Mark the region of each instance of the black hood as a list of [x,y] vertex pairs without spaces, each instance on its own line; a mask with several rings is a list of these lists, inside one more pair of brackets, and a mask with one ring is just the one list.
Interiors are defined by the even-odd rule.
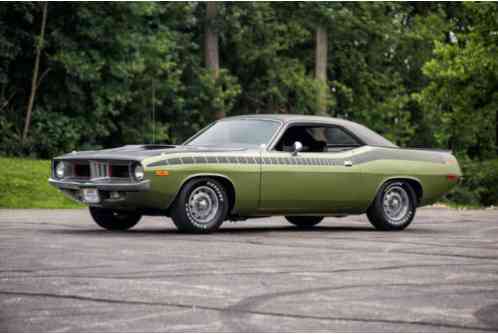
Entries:
[[74,160],[94,160],[104,159],[113,160],[131,160],[140,161],[146,158],[168,154],[190,152],[195,153],[223,152],[242,151],[246,149],[242,148],[225,148],[201,146],[169,145],[161,145],[154,144],[150,145],[128,145],[116,148],[91,151],[82,151],[69,153],[55,158],[55,159]]

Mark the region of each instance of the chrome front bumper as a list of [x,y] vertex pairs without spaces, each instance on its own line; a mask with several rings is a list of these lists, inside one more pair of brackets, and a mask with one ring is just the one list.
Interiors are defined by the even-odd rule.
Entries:
[[58,179],[49,178],[48,180],[50,184],[60,189],[73,190],[79,190],[83,188],[95,188],[102,191],[110,191],[129,192],[133,192],[146,191],[150,189],[150,180],[144,180],[139,182],[129,183],[122,182],[90,181],[56,180]]

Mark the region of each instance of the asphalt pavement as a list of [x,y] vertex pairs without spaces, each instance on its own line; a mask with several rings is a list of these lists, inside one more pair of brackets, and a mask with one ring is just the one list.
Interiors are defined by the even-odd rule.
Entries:
[[129,232],[107,232],[95,225],[86,210],[0,210],[0,331],[88,331],[162,331],[348,331],[452,332],[498,331],[498,210],[458,210],[438,208],[419,209],[413,224],[404,232],[379,232],[371,228],[365,216],[325,219],[323,223],[310,230],[298,230],[279,217],[224,224],[219,232],[211,235],[190,235],[177,233],[171,221],[160,217],[148,217]]

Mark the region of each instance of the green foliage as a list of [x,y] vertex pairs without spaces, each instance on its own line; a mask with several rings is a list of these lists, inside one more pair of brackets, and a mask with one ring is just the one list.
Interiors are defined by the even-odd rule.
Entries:
[[485,206],[498,205],[498,159],[481,162],[473,161],[469,159],[459,159],[464,176],[462,182],[447,195],[446,199],[451,202],[458,204],[483,205]]
[[[184,66],[180,60],[180,53],[188,52],[188,45],[181,43],[186,34],[180,31],[180,25],[185,26],[182,17],[192,15],[192,6],[187,4],[175,5],[150,3],[110,4],[73,4],[49,5],[48,21],[44,53],[42,59],[40,88],[35,104],[30,140],[19,152],[46,157],[82,146],[89,147],[110,146],[154,140],[169,140],[171,135],[163,129],[170,129],[170,118],[176,112],[181,112],[188,106],[178,97],[185,88],[182,78]],[[18,146],[16,131],[22,127],[24,118],[18,116],[24,114],[30,78],[37,25],[40,10],[37,5],[30,6],[10,4],[11,9],[27,13],[31,20],[22,25],[11,24],[31,39],[23,48],[13,50],[17,54],[3,53],[10,63],[0,69],[0,75],[9,79],[0,82],[0,104],[6,112],[2,118],[2,126],[11,128],[10,135],[0,139],[0,147]],[[6,31],[0,40],[9,48],[17,43],[19,38]],[[159,135],[154,139],[142,130],[152,129],[152,109],[156,110],[155,120]],[[1,26],[10,20],[9,12],[1,10],[0,14]],[[8,154],[16,153],[5,149]],[[14,95],[9,100],[11,90]]]
[[[394,3],[390,2],[358,3],[345,2],[281,3],[267,2],[219,3],[219,16],[211,23],[219,35],[220,70],[217,76],[207,71],[203,62],[205,13],[205,4],[195,2],[173,3],[50,3],[37,92],[29,138],[24,146],[20,146],[20,135],[24,122],[41,19],[41,5],[33,2],[15,2],[0,6],[0,154],[48,158],[75,149],[86,149],[155,142],[179,143],[213,120],[215,114],[284,113],[314,114],[319,109],[317,95],[327,88],[327,114],[361,122],[401,145],[447,148],[478,161],[496,158],[498,94],[498,5],[494,3]],[[322,84],[315,80],[315,33],[318,26],[327,30],[328,46],[327,83]]]
[[233,76],[225,69],[221,69],[218,75],[216,78],[210,70],[202,70],[200,74],[199,83],[200,87],[198,96],[194,98],[202,114],[208,117],[203,122],[212,121],[209,116],[211,116],[217,112],[224,112],[232,109],[235,102],[235,98],[240,94],[240,87],[237,82],[237,78]]
[[471,3],[464,6],[471,24],[461,31],[453,33],[454,43],[436,43],[434,51],[435,57],[426,63],[423,68],[424,74],[432,81],[420,92],[420,100],[428,117],[434,125],[434,138],[439,145],[450,147],[457,151],[465,152],[474,157],[494,157],[496,152],[496,133],[498,102],[498,60],[496,56],[498,51],[498,7],[496,3],[478,4]]
[[313,78],[309,73],[308,63],[313,52],[303,52],[303,46],[312,46],[312,34],[298,19],[289,19],[289,15],[294,15],[295,4],[247,3],[237,3],[224,7],[224,28],[221,33],[221,56],[223,63],[238,80],[242,89],[235,108],[234,113],[238,114],[263,112],[312,113],[316,104],[315,97],[316,85]]
[[66,198],[55,188],[49,185],[47,181],[50,173],[50,161],[12,158],[0,158],[0,163],[3,168],[0,178],[0,208],[74,208],[83,207],[73,201]]

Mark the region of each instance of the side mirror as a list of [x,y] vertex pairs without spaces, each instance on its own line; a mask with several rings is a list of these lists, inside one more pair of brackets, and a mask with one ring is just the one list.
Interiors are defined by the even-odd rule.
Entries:
[[300,152],[302,151],[303,147],[302,143],[298,141],[297,141],[295,142],[294,142],[292,155],[295,156]]

